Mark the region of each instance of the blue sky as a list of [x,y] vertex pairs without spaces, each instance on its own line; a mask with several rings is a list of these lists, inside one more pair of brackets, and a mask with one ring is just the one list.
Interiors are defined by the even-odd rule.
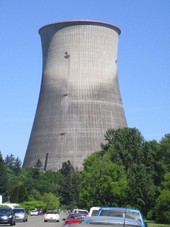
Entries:
[[11,154],[23,161],[27,147],[35,114],[40,88],[42,72],[42,55],[41,42],[38,30],[43,26],[47,24],[65,20],[77,20],[82,19],[103,21],[116,25],[122,30],[119,38],[118,55],[118,69],[119,83],[127,121],[129,127],[137,127],[147,141],[154,139],[158,141],[166,134],[170,132],[170,0],[38,0],[1,0],[0,3],[0,115],[0,148],[3,158]]

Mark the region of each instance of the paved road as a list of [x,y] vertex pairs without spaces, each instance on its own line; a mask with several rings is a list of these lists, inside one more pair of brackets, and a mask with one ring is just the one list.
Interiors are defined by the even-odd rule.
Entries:
[[[65,214],[61,213],[60,216],[60,221],[58,222],[44,222],[44,220],[43,216],[29,216],[28,218],[28,222],[17,222],[15,226],[16,227],[63,227],[64,221],[62,220],[65,216]],[[6,227],[11,225],[2,225],[1,223],[0,227]]]

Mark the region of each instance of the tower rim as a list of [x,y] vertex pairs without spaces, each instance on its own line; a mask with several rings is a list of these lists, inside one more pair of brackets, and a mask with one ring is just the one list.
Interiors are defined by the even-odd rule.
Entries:
[[120,36],[121,31],[119,27],[113,24],[106,22],[104,22],[96,20],[83,20],[79,19],[81,20],[65,20],[52,23],[47,24],[43,26],[39,29],[39,35],[41,31],[45,28],[50,26],[59,25],[62,27],[68,26],[79,25],[95,25],[108,27],[117,31]]

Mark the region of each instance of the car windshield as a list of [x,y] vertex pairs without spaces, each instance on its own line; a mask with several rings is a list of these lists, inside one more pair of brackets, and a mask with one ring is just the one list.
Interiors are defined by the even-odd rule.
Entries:
[[72,214],[68,215],[67,219],[82,219],[82,216],[79,214]]
[[10,210],[12,209],[5,208],[4,209],[0,209],[0,214],[4,214],[12,211]]
[[102,210],[100,215],[103,216],[119,217],[124,218],[124,217],[127,218],[135,220],[141,221],[139,213],[140,212],[128,210]]
[[22,209],[14,209],[12,210],[16,213],[24,213],[24,210]]
[[48,211],[47,214],[57,214],[57,212],[53,211]]
[[84,214],[88,214],[88,212],[86,211],[81,211],[81,210],[77,213]]
[[101,212],[101,216],[108,216],[115,217],[119,217],[123,218],[123,215],[124,211],[122,210],[102,210]]

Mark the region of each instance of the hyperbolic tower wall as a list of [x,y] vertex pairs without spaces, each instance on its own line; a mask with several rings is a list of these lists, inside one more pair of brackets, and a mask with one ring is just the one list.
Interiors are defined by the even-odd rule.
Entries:
[[84,159],[93,152],[100,150],[100,144],[104,142],[104,135],[108,129],[113,128],[115,129],[127,126],[118,82],[117,71],[117,48],[120,29],[113,25],[97,21],[65,21],[52,24],[42,27],[39,31],[42,43],[43,61],[43,69],[42,80],[38,104],[36,113],[23,165],[24,168],[29,167],[33,167],[38,159],[42,163],[44,170],[57,170],[61,168],[63,163],[69,160],[75,168],[82,169],[82,164]]

